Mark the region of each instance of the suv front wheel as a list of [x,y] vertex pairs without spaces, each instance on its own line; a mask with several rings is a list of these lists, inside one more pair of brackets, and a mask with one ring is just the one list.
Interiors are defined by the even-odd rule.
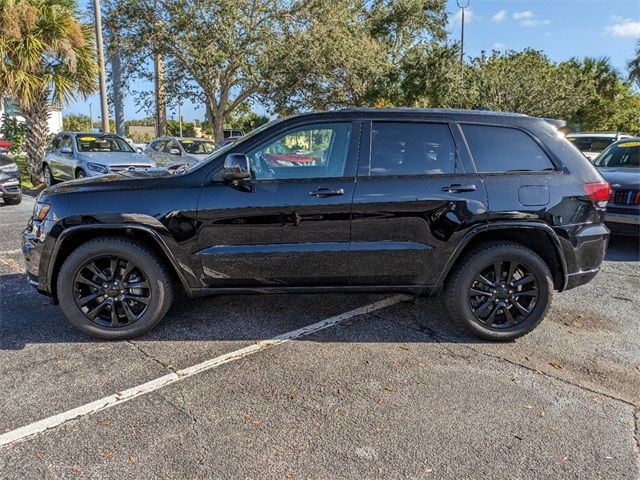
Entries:
[[539,255],[520,244],[512,242],[502,242],[477,248],[469,253],[458,265],[450,277],[445,287],[445,302],[450,313],[461,325],[475,335],[488,340],[501,341],[509,341],[529,333],[542,321],[549,307],[552,294],[553,285],[549,268]]
[[57,286],[58,299],[63,312],[73,325],[93,336],[105,339],[125,339],[141,335],[155,326],[166,314],[173,300],[172,278],[165,266],[154,253],[137,241],[121,237],[105,237],[88,241],[73,251],[63,264],[58,275]]

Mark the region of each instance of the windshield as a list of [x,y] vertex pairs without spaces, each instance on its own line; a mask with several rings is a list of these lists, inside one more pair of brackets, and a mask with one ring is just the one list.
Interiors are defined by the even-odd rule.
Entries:
[[610,147],[594,160],[594,165],[597,167],[610,168],[614,167],[629,168],[640,168],[640,141],[627,142],[619,143]]
[[180,143],[187,154],[209,154],[213,152],[216,147],[213,141],[194,140],[188,139],[180,140]]
[[577,147],[579,151],[584,152],[598,153],[603,151],[608,146],[616,141],[616,137],[589,137],[585,136],[575,137],[570,137],[570,136],[566,138],[571,142]]
[[98,153],[119,152],[126,152],[130,153],[134,152],[131,146],[124,140],[116,136],[96,135],[84,135],[76,137],[77,150],[80,152],[94,152]]

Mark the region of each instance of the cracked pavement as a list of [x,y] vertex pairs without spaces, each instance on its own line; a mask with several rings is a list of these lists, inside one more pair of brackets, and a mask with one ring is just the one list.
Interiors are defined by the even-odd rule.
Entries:
[[[0,478],[392,478],[503,478],[640,479],[640,251],[636,239],[614,239],[601,273],[587,286],[556,295],[548,316],[533,333],[513,343],[493,344],[474,339],[451,324],[439,298],[411,299],[201,373],[98,413],[74,419],[23,442],[0,448]],[[32,207],[31,198],[18,207],[0,207],[0,358],[0,434],[178,370],[381,299],[384,295],[324,295],[230,296],[193,300],[180,297],[163,323],[151,333],[133,341],[99,342],[71,328],[59,310],[25,284],[18,238]]]

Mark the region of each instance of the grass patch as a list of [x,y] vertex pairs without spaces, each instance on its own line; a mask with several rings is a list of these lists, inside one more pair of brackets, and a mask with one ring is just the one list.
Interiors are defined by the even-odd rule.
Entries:
[[26,155],[20,154],[12,157],[18,166],[20,170],[21,175],[22,187],[28,189],[33,189],[35,188],[31,181],[30,174],[28,168],[28,164]]

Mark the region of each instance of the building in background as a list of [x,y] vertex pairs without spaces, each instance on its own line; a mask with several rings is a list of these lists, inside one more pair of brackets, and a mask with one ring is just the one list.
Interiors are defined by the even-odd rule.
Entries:
[[[58,106],[52,106],[50,109],[50,114],[48,120],[48,124],[49,134],[55,134],[63,130],[62,108]],[[20,122],[25,120],[21,115],[18,107],[11,99],[6,98],[4,99],[0,99],[0,127],[2,124],[2,117],[4,113],[9,117],[17,118]]]

